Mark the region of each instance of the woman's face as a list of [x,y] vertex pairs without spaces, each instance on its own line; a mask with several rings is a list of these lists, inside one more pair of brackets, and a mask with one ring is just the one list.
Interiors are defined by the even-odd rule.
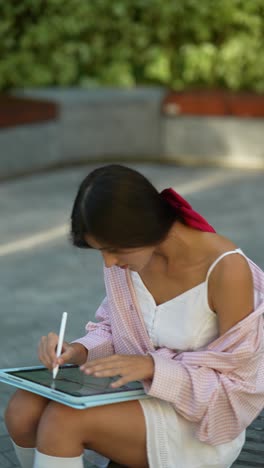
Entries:
[[90,235],[86,235],[85,238],[87,242],[91,247],[100,251],[103,257],[105,265],[108,268],[113,266],[117,266],[123,269],[129,268],[130,270],[139,272],[151,261],[155,248],[154,246],[148,247],[131,248],[123,249],[113,248],[102,245],[98,242]]

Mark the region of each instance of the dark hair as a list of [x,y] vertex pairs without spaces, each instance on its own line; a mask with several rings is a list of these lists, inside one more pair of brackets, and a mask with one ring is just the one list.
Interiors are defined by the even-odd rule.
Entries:
[[162,197],[150,181],[137,171],[121,165],[113,164],[95,169],[84,179],[79,188],[73,207],[71,218],[71,236],[73,245],[82,248],[90,248],[85,239],[85,235],[90,235],[105,246],[117,248],[129,248],[156,245],[165,238],[174,221],[179,218],[173,209]]

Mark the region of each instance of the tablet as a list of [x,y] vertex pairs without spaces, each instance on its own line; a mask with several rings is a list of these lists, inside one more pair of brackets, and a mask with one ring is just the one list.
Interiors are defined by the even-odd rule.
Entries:
[[100,378],[84,374],[77,365],[67,365],[60,368],[55,381],[52,376],[52,372],[42,366],[5,369],[0,369],[0,381],[45,397],[72,407],[79,409],[119,402],[144,398],[148,398],[144,391],[142,383],[138,381],[131,382],[117,389],[110,387],[110,383],[118,379],[110,377]]

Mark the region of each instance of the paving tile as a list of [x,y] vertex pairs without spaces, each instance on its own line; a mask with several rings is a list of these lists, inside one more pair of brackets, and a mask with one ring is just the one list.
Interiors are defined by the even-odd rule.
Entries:
[[11,441],[9,435],[6,434],[6,435],[0,437],[0,452],[3,452],[13,450],[13,446]]
[[0,419],[0,438],[1,436],[6,434],[6,427],[4,421]]
[[14,466],[18,464],[18,460],[15,453],[13,447],[12,450],[10,450],[6,452],[4,452],[4,456],[10,461],[11,464],[12,462],[12,466]]
[[3,468],[15,468],[15,466],[18,466],[16,461],[16,464],[6,457],[4,454],[0,453],[0,467]]

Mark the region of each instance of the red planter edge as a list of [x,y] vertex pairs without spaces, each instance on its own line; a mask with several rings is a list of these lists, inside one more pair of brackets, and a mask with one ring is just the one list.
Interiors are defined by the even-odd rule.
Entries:
[[58,116],[58,107],[56,103],[42,100],[5,95],[0,95],[0,128],[8,128],[20,125],[41,123],[44,122],[56,120]]
[[194,90],[179,92],[169,91],[165,96],[162,103],[162,111],[164,114],[173,116],[178,115],[220,116],[226,116],[247,117],[260,118],[264,117],[264,94],[258,94],[246,92],[234,92],[218,90]]

